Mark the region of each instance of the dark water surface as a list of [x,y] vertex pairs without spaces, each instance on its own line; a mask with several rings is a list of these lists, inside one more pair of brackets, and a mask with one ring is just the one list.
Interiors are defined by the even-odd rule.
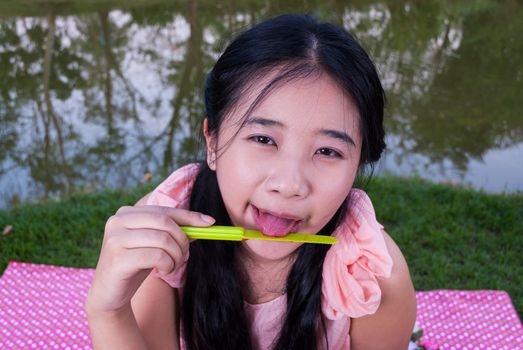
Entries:
[[0,208],[23,201],[38,201],[78,192],[109,187],[129,187],[144,181],[144,174],[151,173],[157,180],[183,163],[196,157],[198,152],[200,123],[203,115],[202,92],[205,75],[231,36],[258,21],[285,12],[313,12],[323,19],[341,24],[358,37],[376,61],[389,99],[387,114],[388,150],[378,167],[379,172],[409,176],[416,175],[439,182],[457,183],[492,192],[523,192],[523,5],[522,1],[401,1],[385,2],[351,1],[282,2],[270,1],[167,1],[25,1],[0,2]]

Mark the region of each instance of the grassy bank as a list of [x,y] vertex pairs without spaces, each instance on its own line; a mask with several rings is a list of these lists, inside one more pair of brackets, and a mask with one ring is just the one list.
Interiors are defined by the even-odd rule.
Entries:
[[509,293],[521,320],[523,313],[523,256],[520,251],[523,246],[523,195],[490,195],[473,191],[432,184],[419,180],[408,180],[393,178],[379,179],[372,184],[370,193],[379,219],[401,248],[408,262],[416,290],[447,289],[481,289],[504,290]]
[[77,267],[95,267],[106,220],[122,205],[134,203],[153,187],[141,187],[128,192],[120,191],[106,191],[92,194],[76,195],[62,202],[53,202],[42,204],[23,205],[8,211],[0,211],[0,231],[7,225],[14,227],[8,237],[0,238],[0,271],[3,271],[10,260]]
[[[522,286],[523,266],[523,255],[519,252],[523,246],[523,195],[506,196],[485,194],[467,190],[432,184],[419,180],[407,180],[389,177],[375,179],[368,187],[368,191],[373,200],[378,218],[400,246],[409,264],[416,290],[445,289],[485,289],[504,290],[509,293],[521,318],[523,314],[523,292]],[[0,230],[9,225],[14,226],[10,235],[0,241],[0,272],[4,270],[10,260],[78,267],[95,267],[105,221],[121,205],[133,203],[151,188],[143,187],[130,192],[110,191],[87,195],[75,196],[64,202],[22,206],[8,211],[0,211]]]

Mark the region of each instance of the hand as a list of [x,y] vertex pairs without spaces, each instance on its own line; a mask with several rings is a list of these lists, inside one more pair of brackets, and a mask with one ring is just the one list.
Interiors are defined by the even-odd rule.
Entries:
[[188,259],[189,245],[189,240],[178,225],[186,225],[206,227],[214,224],[214,218],[192,211],[156,206],[121,207],[106,223],[104,237],[98,263],[87,299],[86,308],[94,312],[116,312],[130,305],[131,298],[153,268],[162,276],[170,273],[181,266]]

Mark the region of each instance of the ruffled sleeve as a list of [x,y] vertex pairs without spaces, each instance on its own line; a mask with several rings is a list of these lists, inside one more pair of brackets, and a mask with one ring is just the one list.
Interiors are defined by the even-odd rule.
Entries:
[[322,312],[328,319],[335,320],[345,317],[354,318],[375,313],[381,302],[381,290],[377,281],[378,277],[390,277],[393,263],[381,231],[383,227],[377,222],[372,204],[366,193],[360,190],[355,189],[350,192],[350,209],[343,221],[332,235],[338,238],[338,243],[330,248],[324,260],[322,291]]
[[[200,167],[198,164],[193,163],[185,166],[179,169],[174,172],[151,192],[146,202],[146,205],[154,205],[185,209],[189,208],[190,197],[196,176]],[[154,272],[150,273],[154,276],[160,277],[171,286],[174,288],[178,288],[182,287],[185,281],[185,274],[186,264],[184,264],[171,273],[162,277],[158,273]]]
[[146,205],[156,205],[163,206],[186,209],[189,207],[189,202],[195,178],[199,170],[199,164],[193,163],[185,166],[175,171],[151,192],[146,202]]

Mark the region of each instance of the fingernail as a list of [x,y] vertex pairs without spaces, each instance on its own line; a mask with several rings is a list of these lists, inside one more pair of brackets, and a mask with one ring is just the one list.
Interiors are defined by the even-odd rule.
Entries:
[[211,225],[212,224],[215,222],[215,219],[210,216],[206,215],[201,214],[203,215],[201,215],[202,220]]

